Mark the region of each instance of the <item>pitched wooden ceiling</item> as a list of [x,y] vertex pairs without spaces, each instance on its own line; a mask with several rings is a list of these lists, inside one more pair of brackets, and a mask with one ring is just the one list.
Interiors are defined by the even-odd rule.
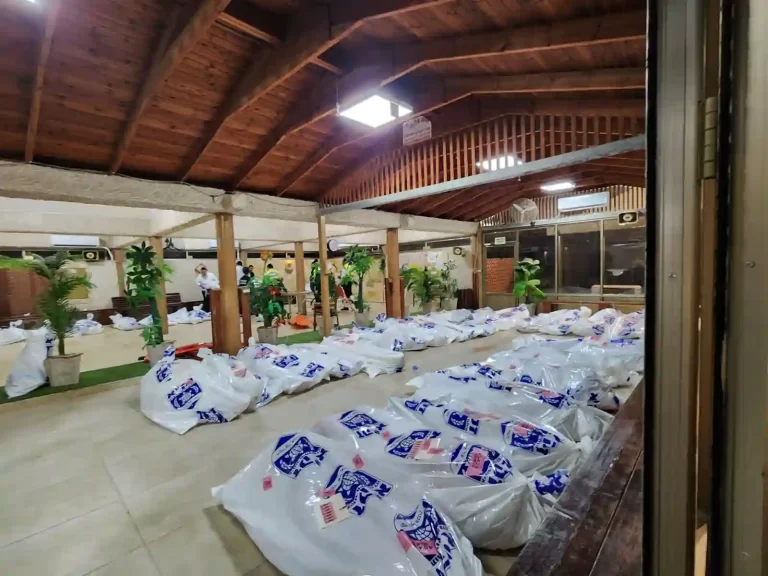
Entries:
[[[1,0],[0,5],[0,153],[1,157],[165,180],[182,180],[233,189],[317,200],[374,156],[399,145],[397,125],[372,130],[336,115],[337,104],[353,102],[378,91],[390,93],[432,118],[437,134],[479,121],[464,110],[493,102],[513,112],[545,101],[554,109],[561,105],[570,114],[578,114],[578,107],[623,106],[643,99],[645,48],[645,0],[294,0],[36,0]],[[475,219],[482,215],[455,199],[424,213]],[[606,171],[593,168],[578,171],[590,182]]]

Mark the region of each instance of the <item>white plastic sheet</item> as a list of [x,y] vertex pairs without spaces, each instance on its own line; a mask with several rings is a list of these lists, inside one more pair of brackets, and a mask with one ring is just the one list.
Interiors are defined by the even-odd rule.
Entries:
[[224,354],[214,354],[208,349],[201,349],[198,353],[199,357],[203,358],[203,364],[210,369],[224,376],[235,391],[245,394],[250,398],[249,410],[254,410],[265,402],[265,397],[267,389],[267,380],[251,373],[243,362],[234,357]]
[[8,345],[24,341],[26,337],[25,332],[21,327],[23,323],[22,319],[17,321],[10,322],[8,328],[0,329],[0,345]]
[[366,460],[353,447],[310,432],[297,432],[284,435],[226,484],[213,490],[215,498],[242,522],[250,536],[271,563],[288,576],[483,576],[483,570],[468,541],[426,492],[426,485],[406,472],[387,465],[385,460]]
[[151,420],[161,426],[178,434],[184,434],[198,424],[211,423],[223,423],[231,421],[248,408],[251,401],[250,395],[235,390],[227,376],[208,364],[192,360],[175,360],[175,348],[171,347],[166,350],[162,359],[140,380],[140,403],[142,412]]
[[78,334],[83,336],[88,335],[95,335],[103,333],[103,325],[94,320],[94,316],[92,313],[88,313],[85,319],[82,319],[75,322],[74,327],[74,331]]
[[324,339],[322,343],[331,350],[337,353],[342,357],[356,360],[363,360],[363,370],[372,378],[381,374],[391,374],[402,370],[405,363],[404,354],[399,351],[395,351],[382,348],[371,342],[364,340],[358,332],[347,332],[339,331]]
[[611,339],[624,339],[643,338],[645,334],[645,310],[621,316],[614,325],[610,335]]
[[26,331],[26,345],[15,361],[6,379],[5,390],[9,398],[13,398],[25,395],[46,383],[47,377],[44,362],[52,348],[53,338],[45,327],[34,331]]
[[[119,330],[126,331],[136,330],[140,327],[138,323],[135,318],[129,317],[125,317],[118,313],[109,317],[113,324],[113,327]],[[151,319],[150,324],[151,326]]]
[[622,315],[614,309],[610,308],[599,311],[587,319],[583,317],[574,322],[571,328],[571,333],[575,335],[585,337],[602,336],[611,332],[612,328],[616,322]]

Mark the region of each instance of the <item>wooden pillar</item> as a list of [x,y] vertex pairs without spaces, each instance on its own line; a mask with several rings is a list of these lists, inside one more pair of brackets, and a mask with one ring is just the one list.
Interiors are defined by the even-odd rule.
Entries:
[[[163,280],[160,287],[160,293],[157,298],[158,309],[162,325],[163,334],[169,334],[168,313],[165,283]],[[152,248],[156,254],[157,262],[158,265],[163,265],[164,261],[163,252],[163,239],[160,237],[152,237],[150,240]]]
[[387,289],[387,301],[390,302],[391,313],[393,317],[399,318],[404,316],[404,310],[402,298],[399,259],[399,250],[398,229],[387,229],[386,257],[387,273],[386,291]]
[[219,281],[220,285],[219,306],[217,312],[222,315],[220,326],[222,326],[221,347],[226,354],[235,355],[240,349],[240,336],[239,297],[236,273],[236,260],[233,214],[216,214],[215,218],[218,260]]
[[125,280],[124,276],[125,272],[124,264],[125,260],[125,249],[117,249],[113,251],[113,256],[115,264],[117,276],[118,290],[119,297],[125,297]]
[[478,308],[483,308],[485,304],[485,247],[483,241],[483,235],[482,230],[480,227],[471,240],[472,263],[473,269],[473,290],[475,294],[475,301]]
[[296,278],[297,306],[299,314],[306,315],[307,311],[305,290],[306,278],[305,280],[304,257],[304,251],[303,242],[295,242],[295,256]]
[[329,283],[327,279],[328,273],[327,244],[325,221],[325,216],[319,215],[318,220],[319,263],[321,272],[321,296],[323,323],[323,335],[328,337],[331,333],[330,298]]
[[246,249],[241,249],[239,253],[239,259],[242,263],[244,269],[247,269],[249,265],[248,260],[248,250]]

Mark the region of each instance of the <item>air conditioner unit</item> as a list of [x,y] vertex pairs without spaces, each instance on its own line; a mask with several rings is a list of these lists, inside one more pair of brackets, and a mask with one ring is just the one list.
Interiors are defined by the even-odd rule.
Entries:
[[557,199],[557,207],[559,212],[570,212],[604,207],[609,205],[610,201],[610,193],[606,191],[594,193],[565,197]]
[[63,235],[51,235],[51,244],[55,247],[71,247],[94,248],[98,248],[100,245],[100,238],[97,236]]

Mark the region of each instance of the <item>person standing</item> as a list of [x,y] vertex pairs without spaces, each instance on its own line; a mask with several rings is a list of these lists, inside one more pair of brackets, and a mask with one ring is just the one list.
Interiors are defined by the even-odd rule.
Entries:
[[201,288],[203,296],[203,310],[206,312],[210,312],[210,292],[211,290],[219,287],[219,283],[217,278],[213,273],[209,272],[207,268],[204,264],[201,264],[197,267],[198,275],[196,279],[196,284]]
[[236,263],[236,280],[239,285],[239,282],[243,274],[243,265],[242,261],[238,260]]

